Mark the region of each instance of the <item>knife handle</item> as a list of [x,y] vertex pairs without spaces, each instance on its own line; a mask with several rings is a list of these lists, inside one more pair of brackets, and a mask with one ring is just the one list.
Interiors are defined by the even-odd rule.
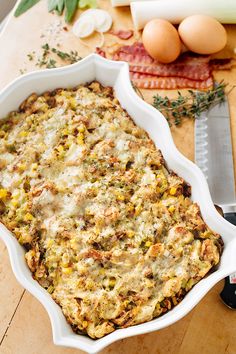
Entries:
[[[236,273],[235,273],[225,278],[225,284],[223,289],[221,293],[220,292],[220,296],[223,301],[225,305],[232,309],[236,309]],[[236,213],[232,212],[228,213],[226,213],[224,214],[224,218],[231,223],[236,226]]]

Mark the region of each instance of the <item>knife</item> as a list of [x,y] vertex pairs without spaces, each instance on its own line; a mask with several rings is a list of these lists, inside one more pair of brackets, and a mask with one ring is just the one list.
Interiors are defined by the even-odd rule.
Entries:
[[[195,120],[195,163],[201,168],[207,179],[212,199],[215,204],[221,207],[226,220],[235,225],[236,225],[236,207],[235,184],[233,158],[232,151],[229,108],[227,98],[226,98],[224,102],[213,107],[208,111],[203,113],[200,117]],[[224,288],[220,294],[221,298],[225,304],[232,309],[236,309],[236,273],[226,278]]]

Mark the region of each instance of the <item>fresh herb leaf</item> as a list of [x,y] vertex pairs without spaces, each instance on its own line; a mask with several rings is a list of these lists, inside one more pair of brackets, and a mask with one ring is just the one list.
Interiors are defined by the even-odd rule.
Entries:
[[46,68],[50,69],[51,68],[56,68],[56,61],[53,59],[49,59],[47,63]]
[[65,7],[66,11],[65,16],[65,20],[67,23],[71,22],[71,21],[73,18],[77,9],[78,5],[78,0],[65,0]]
[[169,99],[167,96],[163,97],[157,94],[157,95],[153,97],[153,106],[163,113],[169,123],[170,127],[173,123],[177,126],[180,125],[184,117],[192,119],[198,118],[202,112],[207,111],[211,107],[219,103],[222,103],[225,99],[225,95],[230,93],[225,93],[225,89],[227,84],[222,81],[218,84],[214,85],[213,89],[204,92],[198,91],[188,90],[188,95],[184,96],[179,92],[177,98],[173,100]]
[[57,56],[63,60],[68,62],[68,63],[72,64],[82,59],[81,58],[80,56],[79,56],[77,51],[64,52],[55,48],[52,48],[51,51],[57,55]]
[[[36,65],[40,67],[53,68],[57,66],[56,64],[58,64],[56,60],[55,59],[59,58],[63,60],[65,63],[72,64],[81,60],[81,58],[78,53],[77,51],[64,52],[56,48],[51,48],[48,43],[45,43],[42,47],[43,51],[41,57],[39,57],[36,63]],[[30,61],[31,59],[31,58],[28,53],[28,57]],[[32,56],[32,61],[34,59]],[[53,54],[53,58],[51,57]]]
[[22,14],[32,7],[41,0],[21,0],[14,14],[16,18]]

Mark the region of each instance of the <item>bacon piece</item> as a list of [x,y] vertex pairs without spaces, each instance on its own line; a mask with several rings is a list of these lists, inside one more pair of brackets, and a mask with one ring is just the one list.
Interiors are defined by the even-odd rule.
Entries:
[[179,77],[159,77],[151,75],[136,73],[131,72],[130,75],[133,82],[138,88],[151,89],[179,89],[183,88],[202,89],[207,89],[213,86],[213,81],[212,77],[210,77],[205,80],[192,80],[187,78]]
[[224,58],[222,59],[214,59],[210,60],[210,65],[213,71],[214,70],[229,70],[234,66],[236,65],[236,60],[232,58]]
[[157,63],[159,64],[143,65],[134,65],[130,64],[130,71],[133,72],[147,74],[164,77],[183,77],[188,78],[194,80],[204,80],[210,77],[211,73],[210,66],[205,63],[198,65],[187,65],[183,63],[169,64],[170,65],[163,64]]
[[121,39],[126,40],[130,39],[133,35],[133,30],[119,30],[115,31],[113,30],[108,32],[110,33],[108,34],[111,34],[115,36],[116,36]]
[[[113,60],[121,60],[129,63],[131,79],[137,87],[151,89],[179,89],[183,88],[202,89],[207,89],[213,86],[212,69],[214,66],[210,64],[210,56],[205,56],[189,53],[182,54],[175,62],[167,64],[161,63],[149,56],[142,43],[137,42],[130,46],[123,46],[113,55]],[[225,66],[228,63],[224,63]]]
[[157,61],[150,57],[141,43],[136,43],[131,46],[123,46],[117,51],[113,57],[114,60],[120,60],[128,62],[130,65],[130,71],[144,74],[148,74],[157,76],[172,77],[181,77],[188,78],[192,80],[205,80],[211,76],[211,69],[209,65],[210,56],[193,56],[189,54],[185,54],[183,55],[173,63],[167,64],[163,64]]
[[105,58],[106,58],[106,54],[105,51],[98,47],[96,47],[96,53],[101,56]]

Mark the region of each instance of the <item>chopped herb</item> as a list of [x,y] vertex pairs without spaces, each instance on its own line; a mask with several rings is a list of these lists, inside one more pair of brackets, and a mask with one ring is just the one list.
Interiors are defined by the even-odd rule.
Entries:
[[36,65],[40,67],[53,68],[55,68],[57,63],[56,58],[52,58],[51,55],[55,55],[62,60],[67,63],[72,64],[79,61],[81,58],[78,54],[78,52],[76,51],[64,52],[55,48],[51,48],[48,43],[45,43],[42,47],[43,51],[42,56],[38,58]]
[[27,71],[25,68],[24,69],[20,69],[19,71],[21,75],[25,74]]
[[33,61],[34,59],[35,52],[31,52],[33,53],[28,53],[27,56],[29,60],[29,61]]
[[47,63],[46,68],[50,69],[51,68],[56,68],[56,61],[53,59],[49,59]]

